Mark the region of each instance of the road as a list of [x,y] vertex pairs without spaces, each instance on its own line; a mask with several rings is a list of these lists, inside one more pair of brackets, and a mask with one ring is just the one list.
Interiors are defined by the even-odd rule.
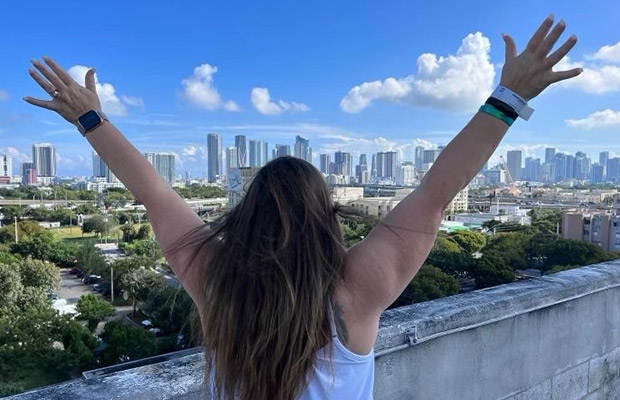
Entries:
[[85,294],[98,294],[89,286],[82,283],[76,276],[69,273],[70,269],[60,269],[61,281],[61,288],[57,293],[61,299],[65,299],[67,302],[67,304],[76,304],[80,297]]

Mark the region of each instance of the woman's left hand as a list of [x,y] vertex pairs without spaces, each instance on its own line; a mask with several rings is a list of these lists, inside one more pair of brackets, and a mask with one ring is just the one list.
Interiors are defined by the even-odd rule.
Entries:
[[82,86],[73,80],[69,74],[53,60],[44,56],[45,65],[37,60],[31,62],[36,69],[30,68],[29,73],[34,80],[53,98],[50,101],[37,99],[30,97],[24,97],[25,101],[36,106],[55,111],[72,124],[76,124],[79,117],[91,110],[101,111],[101,104],[97,95],[94,75],[96,71],[91,68],[86,74],[85,81],[86,87]]

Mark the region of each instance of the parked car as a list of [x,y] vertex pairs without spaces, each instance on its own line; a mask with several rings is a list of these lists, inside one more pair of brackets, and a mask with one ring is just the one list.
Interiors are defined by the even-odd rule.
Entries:
[[101,276],[97,275],[90,275],[86,277],[85,277],[83,281],[85,284],[89,285],[98,283],[98,282],[101,278]]
[[73,268],[68,272],[73,275],[77,275],[78,273],[82,272],[80,268],[76,267]]

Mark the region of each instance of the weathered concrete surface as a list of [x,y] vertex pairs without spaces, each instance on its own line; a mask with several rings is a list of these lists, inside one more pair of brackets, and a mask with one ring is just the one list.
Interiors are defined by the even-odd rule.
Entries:
[[[458,399],[463,400],[504,399],[508,400],[537,399],[620,399],[620,262],[611,262],[559,273],[554,275],[506,285],[388,311],[382,316],[376,347],[375,399]],[[65,383],[14,396],[13,400],[64,399],[200,399],[204,362],[201,353],[156,364]]]

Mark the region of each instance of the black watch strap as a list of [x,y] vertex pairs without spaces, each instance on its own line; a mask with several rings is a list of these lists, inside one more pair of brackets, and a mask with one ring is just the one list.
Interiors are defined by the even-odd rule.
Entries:
[[89,132],[93,130],[100,125],[105,121],[110,121],[107,117],[103,112],[94,110],[90,110],[78,118],[76,124],[80,132],[84,137]]

